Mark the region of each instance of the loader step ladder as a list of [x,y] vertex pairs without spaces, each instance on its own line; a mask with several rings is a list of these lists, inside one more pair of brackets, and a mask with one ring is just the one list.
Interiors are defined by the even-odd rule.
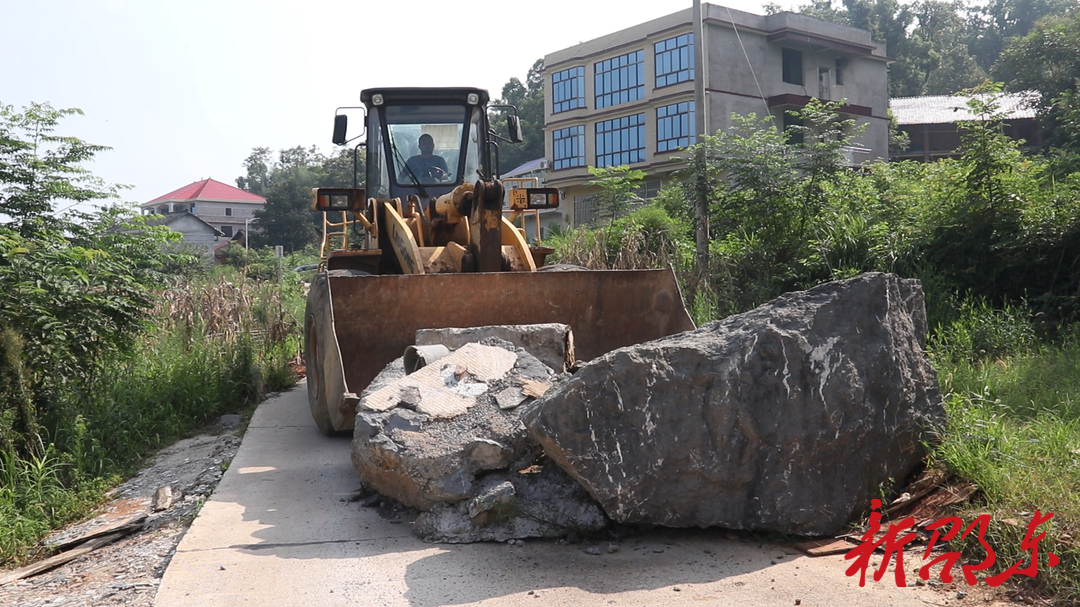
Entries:
[[328,255],[329,251],[342,250],[347,250],[349,247],[349,229],[356,221],[348,219],[347,212],[344,211],[340,212],[341,221],[335,222],[330,220],[331,212],[323,212],[323,235],[319,253],[321,259],[326,259]]

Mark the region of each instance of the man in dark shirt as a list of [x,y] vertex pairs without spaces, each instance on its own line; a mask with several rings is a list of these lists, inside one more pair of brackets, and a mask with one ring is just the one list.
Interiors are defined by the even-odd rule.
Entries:
[[412,181],[409,174],[410,169],[417,179],[425,182],[434,181],[442,182],[450,177],[445,159],[433,153],[434,143],[432,136],[428,134],[424,134],[419,137],[418,144],[421,153],[410,158],[406,163],[408,170],[403,170],[398,180],[408,183]]

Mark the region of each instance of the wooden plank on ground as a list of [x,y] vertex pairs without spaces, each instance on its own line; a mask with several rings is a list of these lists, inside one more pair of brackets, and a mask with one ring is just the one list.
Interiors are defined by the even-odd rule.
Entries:
[[825,556],[850,552],[858,545],[843,539],[826,538],[821,539],[812,540],[795,544],[794,548],[811,556]]
[[77,547],[44,560],[10,572],[0,577],[0,586],[39,574],[69,562],[89,553],[98,548],[126,536],[126,531],[95,538]]
[[61,551],[88,541],[95,538],[115,533],[128,534],[141,528],[148,517],[145,512],[140,514],[97,527],[87,531],[78,537],[64,539],[55,543],[47,543],[48,547]]

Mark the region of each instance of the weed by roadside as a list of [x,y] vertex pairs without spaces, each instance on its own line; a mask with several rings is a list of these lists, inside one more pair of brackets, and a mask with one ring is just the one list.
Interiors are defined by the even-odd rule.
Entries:
[[[1024,587],[1070,601],[1080,594],[1080,504],[1076,497],[1080,491],[1080,347],[1066,344],[1019,351],[1010,356],[972,360],[943,357],[937,362],[948,415],[948,428],[932,456],[935,464],[979,485],[981,498],[965,506],[959,514],[967,522],[984,513],[991,513],[993,524],[987,539],[997,554],[997,571],[1031,559],[1023,545],[1028,524],[1036,510],[1055,517],[1039,527],[1036,533],[1047,532],[1039,546],[1040,564],[1036,580],[1021,579]],[[968,541],[964,546],[971,558],[980,560],[985,556],[977,541]],[[1048,553],[1056,554],[1061,560],[1055,567],[1048,567]]]
[[69,390],[48,395],[57,405],[33,412],[42,425],[33,449],[0,448],[0,565],[19,564],[32,556],[36,542],[50,530],[87,515],[102,499],[103,492],[136,467],[146,455],[168,443],[193,432],[222,414],[249,411],[265,392],[283,390],[297,381],[288,367],[300,351],[297,295],[278,283],[269,284],[241,279],[237,283],[220,277],[209,281],[188,283],[166,290],[152,316],[156,326],[142,335],[128,358],[110,361],[107,373],[96,374],[84,382],[67,384]]

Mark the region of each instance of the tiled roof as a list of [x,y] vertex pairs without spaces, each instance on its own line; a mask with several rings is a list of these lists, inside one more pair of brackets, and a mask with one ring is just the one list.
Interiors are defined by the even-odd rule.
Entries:
[[[943,124],[967,120],[973,120],[977,118],[967,107],[968,96],[932,96],[897,98],[890,99],[889,106],[899,125],[930,124]],[[1001,110],[1008,119],[1033,118],[1037,115],[1033,102],[1038,98],[1031,92],[1000,94],[996,100]],[[979,100],[988,100],[989,95],[976,95]]]
[[184,202],[204,200],[227,201],[265,203],[267,199],[212,179],[206,179],[188,185],[173,191],[147,202],[143,206],[164,202]]

